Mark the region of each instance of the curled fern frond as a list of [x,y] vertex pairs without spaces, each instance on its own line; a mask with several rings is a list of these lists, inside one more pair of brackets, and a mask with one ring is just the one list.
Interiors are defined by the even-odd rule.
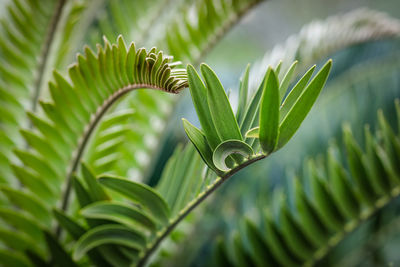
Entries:
[[[237,1],[227,2],[221,1],[221,5],[216,2],[206,2],[207,8],[203,3],[192,1],[170,1],[166,0],[160,1],[158,7],[150,6],[147,1],[138,1],[134,2],[123,0],[107,3],[106,11],[98,18],[101,30],[107,37],[113,39],[115,34],[114,28],[118,27],[120,32],[126,37],[144,44],[157,43],[157,46],[168,50],[166,39],[171,38],[175,35],[171,22],[178,23],[183,17],[185,22],[189,22],[187,15],[188,9],[199,24],[191,21],[187,26],[192,28],[197,37],[201,36],[204,41],[196,50],[192,45],[193,39],[182,48],[191,50],[192,59],[196,62],[209,51],[217,39],[219,39],[243,17],[257,1]],[[112,155],[103,158],[104,153],[96,154],[99,149],[90,149],[91,157],[100,168],[95,167],[96,173],[102,173],[96,169],[105,170],[106,165],[113,168],[113,172],[123,176],[127,175],[145,179],[147,166],[153,163],[149,159],[160,138],[163,127],[167,125],[165,120],[168,116],[168,112],[172,111],[175,103],[174,99],[166,95],[162,97],[157,97],[158,104],[150,107],[146,101],[138,101],[138,97],[133,95],[125,102],[130,102],[123,108],[133,108],[135,112],[129,125],[140,123],[141,130],[147,128],[146,135],[138,136],[138,132],[127,129],[120,135],[121,139],[129,140],[122,146],[111,146],[111,142],[105,143],[103,147],[108,146],[108,150]],[[144,119],[144,113],[162,127],[154,129]],[[146,99],[150,99],[151,91],[134,93]],[[217,10],[218,17],[205,15],[206,10]],[[164,33],[157,35],[148,35],[150,26],[153,31]],[[200,15],[195,14],[197,10],[202,10]],[[141,147],[139,151],[133,148]],[[180,55],[174,55],[175,59]],[[138,158],[144,159],[138,162]],[[204,31],[205,27],[210,30]]]
[[[295,86],[287,93],[288,88],[296,62],[288,71],[282,81],[278,81],[277,70],[269,69],[265,76],[263,81],[249,103],[242,103],[243,107],[234,115],[224,89],[215,73],[205,64],[201,64],[201,71],[204,78],[205,84],[191,65],[187,68],[192,99],[202,127],[202,131],[184,120],[184,128],[189,138],[199,152],[206,164],[219,175],[225,173],[250,161],[263,158],[283,147],[290,139],[298,129],[315,102],[327,79],[332,63],[330,59],[311,80],[311,76],[315,67],[311,68]],[[248,90],[248,78],[246,84],[242,84],[241,90]],[[243,136],[250,131],[252,136]]]
[[[52,102],[40,102],[43,116],[28,113],[34,128],[25,130],[21,132],[30,146],[28,150],[16,149],[16,154],[23,164],[14,166],[15,174],[24,187],[21,191],[4,186],[1,191],[22,210],[35,219],[41,225],[50,230],[49,215],[51,218],[51,209],[55,207],[62,197],[60,209],[66,210],[68,205],[71,187],[71,180],[73,176],[77,172],[89,140],[96,126],[110,107],[125,94],[133,90],[144,88],[154,89],[175,94],[187,86],[186,70],[176,68],[177,62],[172,62],[172,58],[153,48],[149,51],[142,49],[136,49],[133,43],[127,48],[121,36],[117,43],[112,45],[106,39],[104,47],[99,46],[96,54],[89,49],[85,49],[85,56],[78,54],[78,62],[70,67],[68,80],[64,79],[58,72],[54,72],[54,81],[49,84]],[[46,202],[43,201],[46,196]]]
[[[308,174],[301,179],[293,177],[294,191],[294,205],[289,204],[288,198],[276,198],[271,201],[278,204],[279,210],[276,215],[271,213],[272,208],[265,208],[260,217],[264,219],[262,224],[266,226],[267,232],[261,231],[253,222],[245,220],[246,230],[241,233],[243,248],[237,251],[243,256],[250,255],[248,263],[271,264],[275,266],[297,266],[302,265],[309,266],[313,265],[323,258],[335,246],[348,235],[376,213],[398,198],[400,194],[400,172],[399,168],[400,142],[400,136],[394,132],[384,117],[381,111],[378,111],[379,128],[376,134],[372,134],[368,126],[365,127],[365,150],[363,151],[357,143],[348,125],[343,127],[344,142],[347,164],[343,163],[340,158],[341,152],[334,142],[327,150],[326,160],[309,160],[307,164]],[[241,261],[235,261],[232,266],[241,266]],[[396,99],[396,109],[400,111],[400,104]],[[249,246],[244,246],[244,240],[249,240]]]

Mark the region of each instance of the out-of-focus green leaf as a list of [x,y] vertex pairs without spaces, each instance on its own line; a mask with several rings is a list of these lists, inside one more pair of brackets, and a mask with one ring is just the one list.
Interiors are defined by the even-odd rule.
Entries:
[[163,223],[168,222],[170,211],[168,206],[164,199],[152,188],[146,185],[126,180],[118,177],[108,175],[104,175],[99,178],[99,182],[105,186],[125,196],[139,204],[155,218],[159,220]]
[[102,225],[94,228],[84,234],[76,243],[73,250],[73,259],[78,260],[82,258],[86,253],[92,249],[100,246],[106,244],[113,244],[126,246],[135,249],[139,250],[143,248],[145,244],[145,240],[143,235],[139,232],[133,230],[124,226],[118,225],[112,224],[114,225]]
[[86,229],[84,228],[76,222],[71,218],[66,215],[63,211],[57,210],[53,210],[53,213],[55,218],[64,229],[75,239],[79,239],[86,231]]
[[[2,249],[0,249],[0,262],[1,262],[3,266],[22,267],[28,267],[32,266],[31,264],[26,258],[19,254],[14,253],[8,250]],[[43,266],[46,267],[46,266],[47,265]]]
[[343,128],[344,139],[346,148],[349,165],[352,176],[357,184],[359,188],[361,196],[365,202],[369,205],[373,205],[376,195],[374,190],[371,185],[367,175],[366,170],[362,162],[362,153],[361,149],[355,141],[350,129],[350,125],[344,125]]
[[93,173],[86,164],[82,164],[81,169],[83,177],[88,187],[88,192],[91,196],[93,200],[99,201],[104,200],[108,200],[109,198],[104,190],[98,182],[93,174]]
[[150,230],[155,230],[156,226],[155,222],[148,216],[139,209],[133,206],[122,203],[116,202],[100,201],[102,202],[96,202],[92,204],[87,206],[80,211],[83,216],[87,218],[96,219],[101,219],[113,221],[124,224],[129,227],[137,227],[138,225]]
[[53,235],[46,231],[44,232],[47,245],[51,254],[51,262],[53,266],[68,267],[73,267],[78,266],[71,257],[60,244],[53,236]]

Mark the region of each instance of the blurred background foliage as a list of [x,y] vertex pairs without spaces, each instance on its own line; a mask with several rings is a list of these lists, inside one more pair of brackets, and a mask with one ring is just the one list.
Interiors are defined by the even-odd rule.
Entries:
[[[292,180],[306,172],[304,165],[309,158],[317,158],[326,152],[329,143],[334,138],[341,144],[341,129],[344,122],[349,123],[359,144],[363,144],[364,124],[368,123],[374,130],[377,121],[376,112],[380,107],[393,127],[395,123],[394,99],[400,96],[400,41],[398,37],[400,30],[400,3],[396,0],[377,1],[373,0],[328,1],[308,0],[301,1],[279,0],[269,0],[257,5],[247,13],[239,23],[229,31],[201,61],[207,62],[218,74],[225,88],[231,88],[230,98],[232,103],[236,102],[239,79],[248,63],[276,64],[271,54],[277,53],[276,46],[285,43],[288,38],[301,32],[305,25],[316,20],[324,21],[328,17],[346,13],[362,7],[384,12],[394,18],[386,26],[393,28],[392,38],[385,38],[325,51],[311,61],[303,64],[319,64],[329,58],[333,59],[333,68],[326,86],[316,105],[295,136],[285,148],[271,156],[269,160],[256,163],[237,174],[204,204],[180,224],[171,237],[175,242],[165,242],[160,252],[162,265],[177,266],[204,266],[213,261],[216,236],[223,238],[229,244],[235,231],[242,232],[244,216],[260,224],[260,211],[274,205],[270,200],[285,191],[289,199]],[[187,141],[181,122],[182,116],[196,122],[196,117],[188,91],[178,99],[155,92],[148,93],[135,92],[124,99],[113,112],[120,112],[122,107],[142,110],[151,106],[153,117],[143,118],[133,112],[127,120],[129,138],[138,139],[137,143],[145,143],[144,147],[124,146],[123,140],[116,141],[112,146],[121,146],[118,158],[104,160],[108,165],[102,165],[102,159],[96,158],[96,143],[92,143],[84,160],[93,165],[96,173],[102,173],[112,165],[116,174],[125,175],[152,185],[156,185],[164,166],[178,144]],[[80,2],[93,7],[85,9],[87,21],[79,19],[74,20],[74,12],[69,13],[71,23],[78,23],[78,29],[71,27],[76,32],[70,35],[60,36],[60,40],[67,40],[62,57],[53,59],[55,68],[62,70],[73,60],[76,52],[82,51],[82,45],[89,43],[91,47],[100,42],[103,34],[113,41],[120,32],[128,42],[134,41],[149,48],[156,44],[158,48],[168,50],[168,45],[155,37],[152,31],[163,32],[166,26],[161,23],[149,32],[148,25],[159,16],[171,16],[188,1],[181,0],[178,5],[170,5],[169,0],[159,9],[151,7],[161,1],[142,1],[143,6],[139,9],[149,15],[141,16],[150,21],[131,21],[132,25],[126,25],[123,20],[110,23],[114,7],[118,6],[117,1],[100,1]],[[398,198],[341,241],[339,245],[330,251],[321,264],[349,266],[373,266],[400,265],[400,223],[399,218],[400,204]],[[148,132],[146,126],[154,132],[143,137],[140,132]],[[106,118],[97,133],[108,126]],[[69,46],[71,36],[75,36],[74,46]],[[185,63],[190,62],[191,58],[178,58]],[[132,19],[135,15],[135,9],[129,11]],[[336,40],[325,39],[326,45]],[[76,4],[76,14],[82,12]],[[88,29],[89,34],[82,30],[79,35],[80,29]],[[295,59],[289,55],[288,63]],[[2,7],[9,1],[1,1]],[[320,33],[315,31],[316,40]],[[136,27],[142,28],[136,33]]]
[[[212,262],[213,252],[216,236],[221,236],[226,240],[231,257],[235,254],[232,250],[232,237],[234,232],[244,232],[243,216],[260,223],[260,211],[273,204],[271,200],[283,190],[288,193],[289,197],[293,194],[287,186],[294,179],[306,171],[305,163],[310,158],[317,158],[326,152],[329,142],[336,138],[341,145],[342,131],[342,123],[349,122],[359,144],[364,144],[364,125],[369,124],[373,130],[377,121],[376,110],[381,107],[393,127],[395,124],[395,114],[393,100],[399,97],[400,89],[400,41],[396,38],[358,44],[326,53],[321,57],[310,63],[320,63],[331,57],[334,63],[330,77],[316,105],[295,136],[285,148],[271,156],[268,160],[259,162],[241,171],[213,196],[193,217],[202,217],[187,229],[188,225],[181,226],[190,237],[183,240],[184,245],[179,246],[178,252],[171,253],[170,266],[178,263],[184,266],[202,266],[207,262]],[[262,3],[255,8],[235,27],[222,39],[205,59],[218,73],[225,87],[231,89],[230,99],[234,104],[237,97],[238,81],[247,63],[259,62],[267,51],[273,51],[274,47],[285,42],[290,36],[298,34],[306,24],[364,7],[384,12],[395,18],[400,18],[400,4],[396,1],[269,1]],[[400,222],[397,217],[400,211],[398,199],[350,234],[319,263],[322,266],[395,266],[400,264],[398,252],[400,248]],[[178,118],[185,117],[192,121],[196,120],[190,98],[185,94],[179,103],[176,113],[176,126],[170,126],[171,140],[178,140],[181,133]],[[157,168],[151,179],[156,180],[159,169]],[[158,165],[166,159],[161,156]],[[276,65],[276,62],[262,62]],[[327,44],[335,40],[326,40]]]

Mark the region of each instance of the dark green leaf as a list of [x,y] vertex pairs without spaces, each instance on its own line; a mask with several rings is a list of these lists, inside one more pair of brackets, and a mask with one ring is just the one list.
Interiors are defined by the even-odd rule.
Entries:
[[248,64],[242,77],[240,81],[239,93],[238,110],[237,108],[236,118],[239,124],[240,126],[242,122],[244,117],[244,113],[246,109],[247,103],[248,94],[249,74],[250,68],[250,64]]
[[201,64],[201,71],[206,83],[207,95],[207,100],[212,119],[217,131],[218,135],[222,141],[233,139],[242,140],[242,136],[240,132],[239,128],[228,99],[223,87],[218,78],[214,72],[210,67],[205,64]]
[[373,205],[374,200],[377,196],[368,179],[368,176],[366,172],[366,168],[363,166],[362,159],[362,153],[361,149],[356,142],[351,132],[349,125],[344,125],[343,128],[344,140],[346,148],[348,161],[350,170],[352,175],[352,177],[355,181],[359,189],[361,196],[365,202],[369,205]]
[[87,252],[94,248],[107,244],[123,245],[137,250],[141,250],[145,245],[145,241],[144,236],[140,233],[124,226],[118,225],[104,225],[96,227],[92,229],[83,235],[76,243],[73,250],[73,259],[78,260],[82,258]]
[[279,132],[279,106],[280,102],[279,95],[279,84],[275,72],[269,67],[266,80],[264,84],[263,93],[261,97],[260,112],[260,121],[259,138],[260,144],[264,152],[268,154],[272,152],[275,148],[277,143]]
[[170,211],[168,206],[163,198],[159,194],[159,193],[152,188],[146,185],[130,181],[114,176],[104,175],[99,178],[99,182],[105,186],[127,197],[141,205],[146,210],[155,218],[159,220],[163,223],[168,222]]
[[101,219],[113,221],[124,224],[130,227],[134,227],[141,226],[149,230],[155,230],[156,228],[155,222],[149,217],[136,207],[122,203],[114,202],[103,201],[97,202],[87,206],[81,210],[81,214],[85,217],[95,219]]
[[80,238],[86,231],[86,229],[84,228],[63,212],[64,211],[58,210],[53,210],[53,213],[55,218],[64,229],[76,240]]
[[286,93],[291,81],[293,76],[295,72],[296,67],[298,63],[298,61],[296,61],[292,63],[284,77],[280,83],[279,90],[279,96],[280,94],[279,102],[281,103]]
[[96,179],[93,173],[86,164],[82,163],[81,168],[82,174],[88,188],[88,192],[91,196],[91,199],[95,201],[108,200],[109,198],[106,193]]
[[72,259],[71,257],[53,236],[53,235],[46,231],[44,232],[46,241],[51,255],[51,262],[53,266],[68,267],[73,267],[78,266]]
[[188,65],[187,68],[189,87],[194,107],[195,107],[202,129],[210,145],[212,150],[216,148],[220,142],[220,138],[217,133],[216,128],[213,122],[207,100],[207,91],[205,87],[198,74],[192,65]]
[[197,128],[191,124],[185,119],[182,119],[184,129],[188,137],[195,147],[201,156],[203,160],[209,167],[210,168],[216,171],[217,171],[217,169],[214,164],[212,160],[212,157],[213,153],[208,143],[205,135]]
[[301,94],[293,106],[287,114],[282,120],[279,127],[280,131],[278,144],[278,148],[283,147],[290,139],[298,129],[308,113],[311,109],[318,96],[322,89],[327,79],[332,63],[330,59],[321,69]]
[[293,106],[305,88],[312,75],[314,71],[316,66],[314,64],[314,66],[310,68],[296,84],[289,93],[282,104],[280,111],[280,122],[284,118]]

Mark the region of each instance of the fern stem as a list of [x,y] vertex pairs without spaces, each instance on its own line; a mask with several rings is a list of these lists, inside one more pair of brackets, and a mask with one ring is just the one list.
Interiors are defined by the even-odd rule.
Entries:
[[[50,21],[50,26],[47,32],[44,43],[42,47],[39,59],[39,63],[37,76],[34,83],[33,91],[33,95],[31,99],[31,112],[36,112],[42,84],[46,67],[51,46],[53,42],[56,30],[59,23],[62,11],[64,6],[65,6],[66,0],[60,0],[56,6],[55,11]],[[29,120],[27,125],[30,130],[33,126],[32,121]],[[25,149],[28,149],[30,146],[27,140],[25,140]],[[19,181],[19,186],[21,189],[23,185],[21,181]]]
[[47,64],[50,51],[55,35],[57,27],[60,21],[63,8],[65,6],[66,0],[60,0],[56,6],[55,11],[51,19],[49,28],[46,35],[44,45],[43,45],[39,59],[40,60],[39,64],[38,75],[35,81],[31,106],[31,112],[35,112],[37,108],[37,104],[41,91],[42,84],[43,82],[44,74]]
[[[105,114],[113,104],[127,93],[134,90],[139,89],[150,89],[165,90],[162,88],[149,84],[136,84],[132,85],[129,85],[118,90],[105,100],[101,106],[97,110],[90,122],[87,126],[78,144],[77,150],[74,154],[69,172],[68,171],[66,182],[66,186],[63,194],[61,206],[61,210],[66,211],[68,207],[71,190],[71,181],[77,170],[78,170],[79,164],[83,156],[84,152],[89,140],[97,125]],[[61,233],[61,229],[60,225],[57,225],[56,230],[56,235],[59,239]]]
[[376,200],[373,206],[364,211],[365,212],[360,213],[359,217],[350,221],[345,225],[344,230],[332,236],[328,241],[326,245],[315,252],[312,257],[309,261],[305,262],[303,266],[314,266],[329,253],[330,250],[334,247],[347,236],[360,226],[363,223],[373,216],[376,212],[389,204],[394,200],[400,196],[400,186],[392,188],[390,197],[385,196],[380,198]]
[[158,236],[147,248],[141,255],[142,255],[140,259],[137,264],[137,267],[143,267],[146,263],[149,258],[152,254],[158,247],[161,243],[175,228],[186,216],[226,181],[231,177],[242,169],[251,164],[268,156],[269,155],[259,155],[247,161],[240,165],[218,178],[202,192],[184,208],[180,212],[170,223],[170,224],[163,229]]

